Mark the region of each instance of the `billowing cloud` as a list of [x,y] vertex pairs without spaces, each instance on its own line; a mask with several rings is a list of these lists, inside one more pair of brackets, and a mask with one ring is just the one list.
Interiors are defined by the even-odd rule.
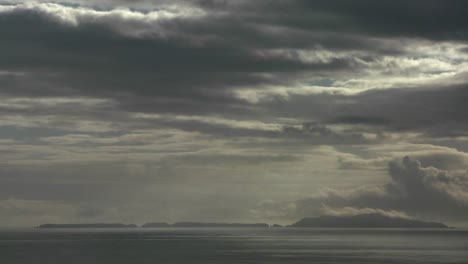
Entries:
[[403,159],[389,162],[388,169],[390,180],[386,185],[363,187],[346,191],[331,189],[325,189],[313,197],[292,202],[278,203],[262,203],[252,211],[257,214],[264,212],[270,217],[276,209],[276,217],[296,218],[306,216],[316,216],[321,214],[338,215],[352,215],[374,213],[398,217],[418,217],[426,219],[436,218],[440,220],[461,221],[467,217],[468,199],[468,178],[466,174],[458,175],[453,175],[446,171],[431,167],[423,167],[419,161],[406,156]]

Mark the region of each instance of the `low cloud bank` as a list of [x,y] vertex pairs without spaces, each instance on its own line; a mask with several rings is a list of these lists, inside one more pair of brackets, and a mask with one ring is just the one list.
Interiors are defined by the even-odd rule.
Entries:
[[278,202],[268,201],[260,204],[252,211],[256,216],[275,217],[285,219],[296,219],[306,216],[333,215],[337,216],[367,214],[379,214],[392,217],[432,219],[454,221],[462,220],[468,218],[468,178],[466,174],[452,174],[447,171],[430,166],[426,167],[422,166],[421,162],[407,156],[401,159],[389,162],[388,167],[389,182],[381,186],[363,187],[349,191],[330,189],[322,190],[319,194],[309,198],[290,202]]

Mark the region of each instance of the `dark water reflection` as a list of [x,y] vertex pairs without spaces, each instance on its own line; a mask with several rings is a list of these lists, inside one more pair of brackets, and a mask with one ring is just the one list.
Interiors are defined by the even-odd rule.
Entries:
[[207,228],[203,229],[100,229],[49,230],[42,229],[0,230],[0,264],[30,264],[34,263],[47,264],[72,264],[171,263],[290,263],[442,263],[468,263],[468,230],[419,230],[339,229],[254,228],[241,228],[219,229]]

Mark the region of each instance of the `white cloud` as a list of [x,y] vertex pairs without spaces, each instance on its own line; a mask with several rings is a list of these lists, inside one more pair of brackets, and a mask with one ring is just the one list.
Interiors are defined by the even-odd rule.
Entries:
[[393,210],[385,210],[373,208],[362,208],[348,207],[336,208],[324,205],[323,205],[321,210],[323,215],[340,216],[351,216],[367,214],[378,214],[389,217],[396,218],[403,218],[410,219],[413,217],[410,217],[407,213],[399,211]]
[[111,9],[103,11],[85,7],[75,7],[54,3],[28,2],[11,5],[0,5],[0,13],[28,11],[34,11],[45,15],[57,20],[58,21],[73,26],[79,26],[81,23],[104,22],[118,19],[129,22],[135,21],[149,23],[153,23],[162,20],[180,17],[200,16],[204,14],[202,10],[187,6],[169,5],[161,6],[159,10],[151,11],[145,13],[122,8]]

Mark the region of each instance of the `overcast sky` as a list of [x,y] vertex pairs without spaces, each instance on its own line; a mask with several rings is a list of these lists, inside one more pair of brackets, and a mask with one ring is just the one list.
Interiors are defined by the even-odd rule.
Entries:
[[130,223],[188,221],[291,223],[305,216],[358,214],[371,212],[468,226],[468,15],[468,1],[446,0],[293,0],[225,1],[91,0],[87,1],[29,2],[12,0],[0,4],[0,226],[31,226],[47,222],[121,222]]

